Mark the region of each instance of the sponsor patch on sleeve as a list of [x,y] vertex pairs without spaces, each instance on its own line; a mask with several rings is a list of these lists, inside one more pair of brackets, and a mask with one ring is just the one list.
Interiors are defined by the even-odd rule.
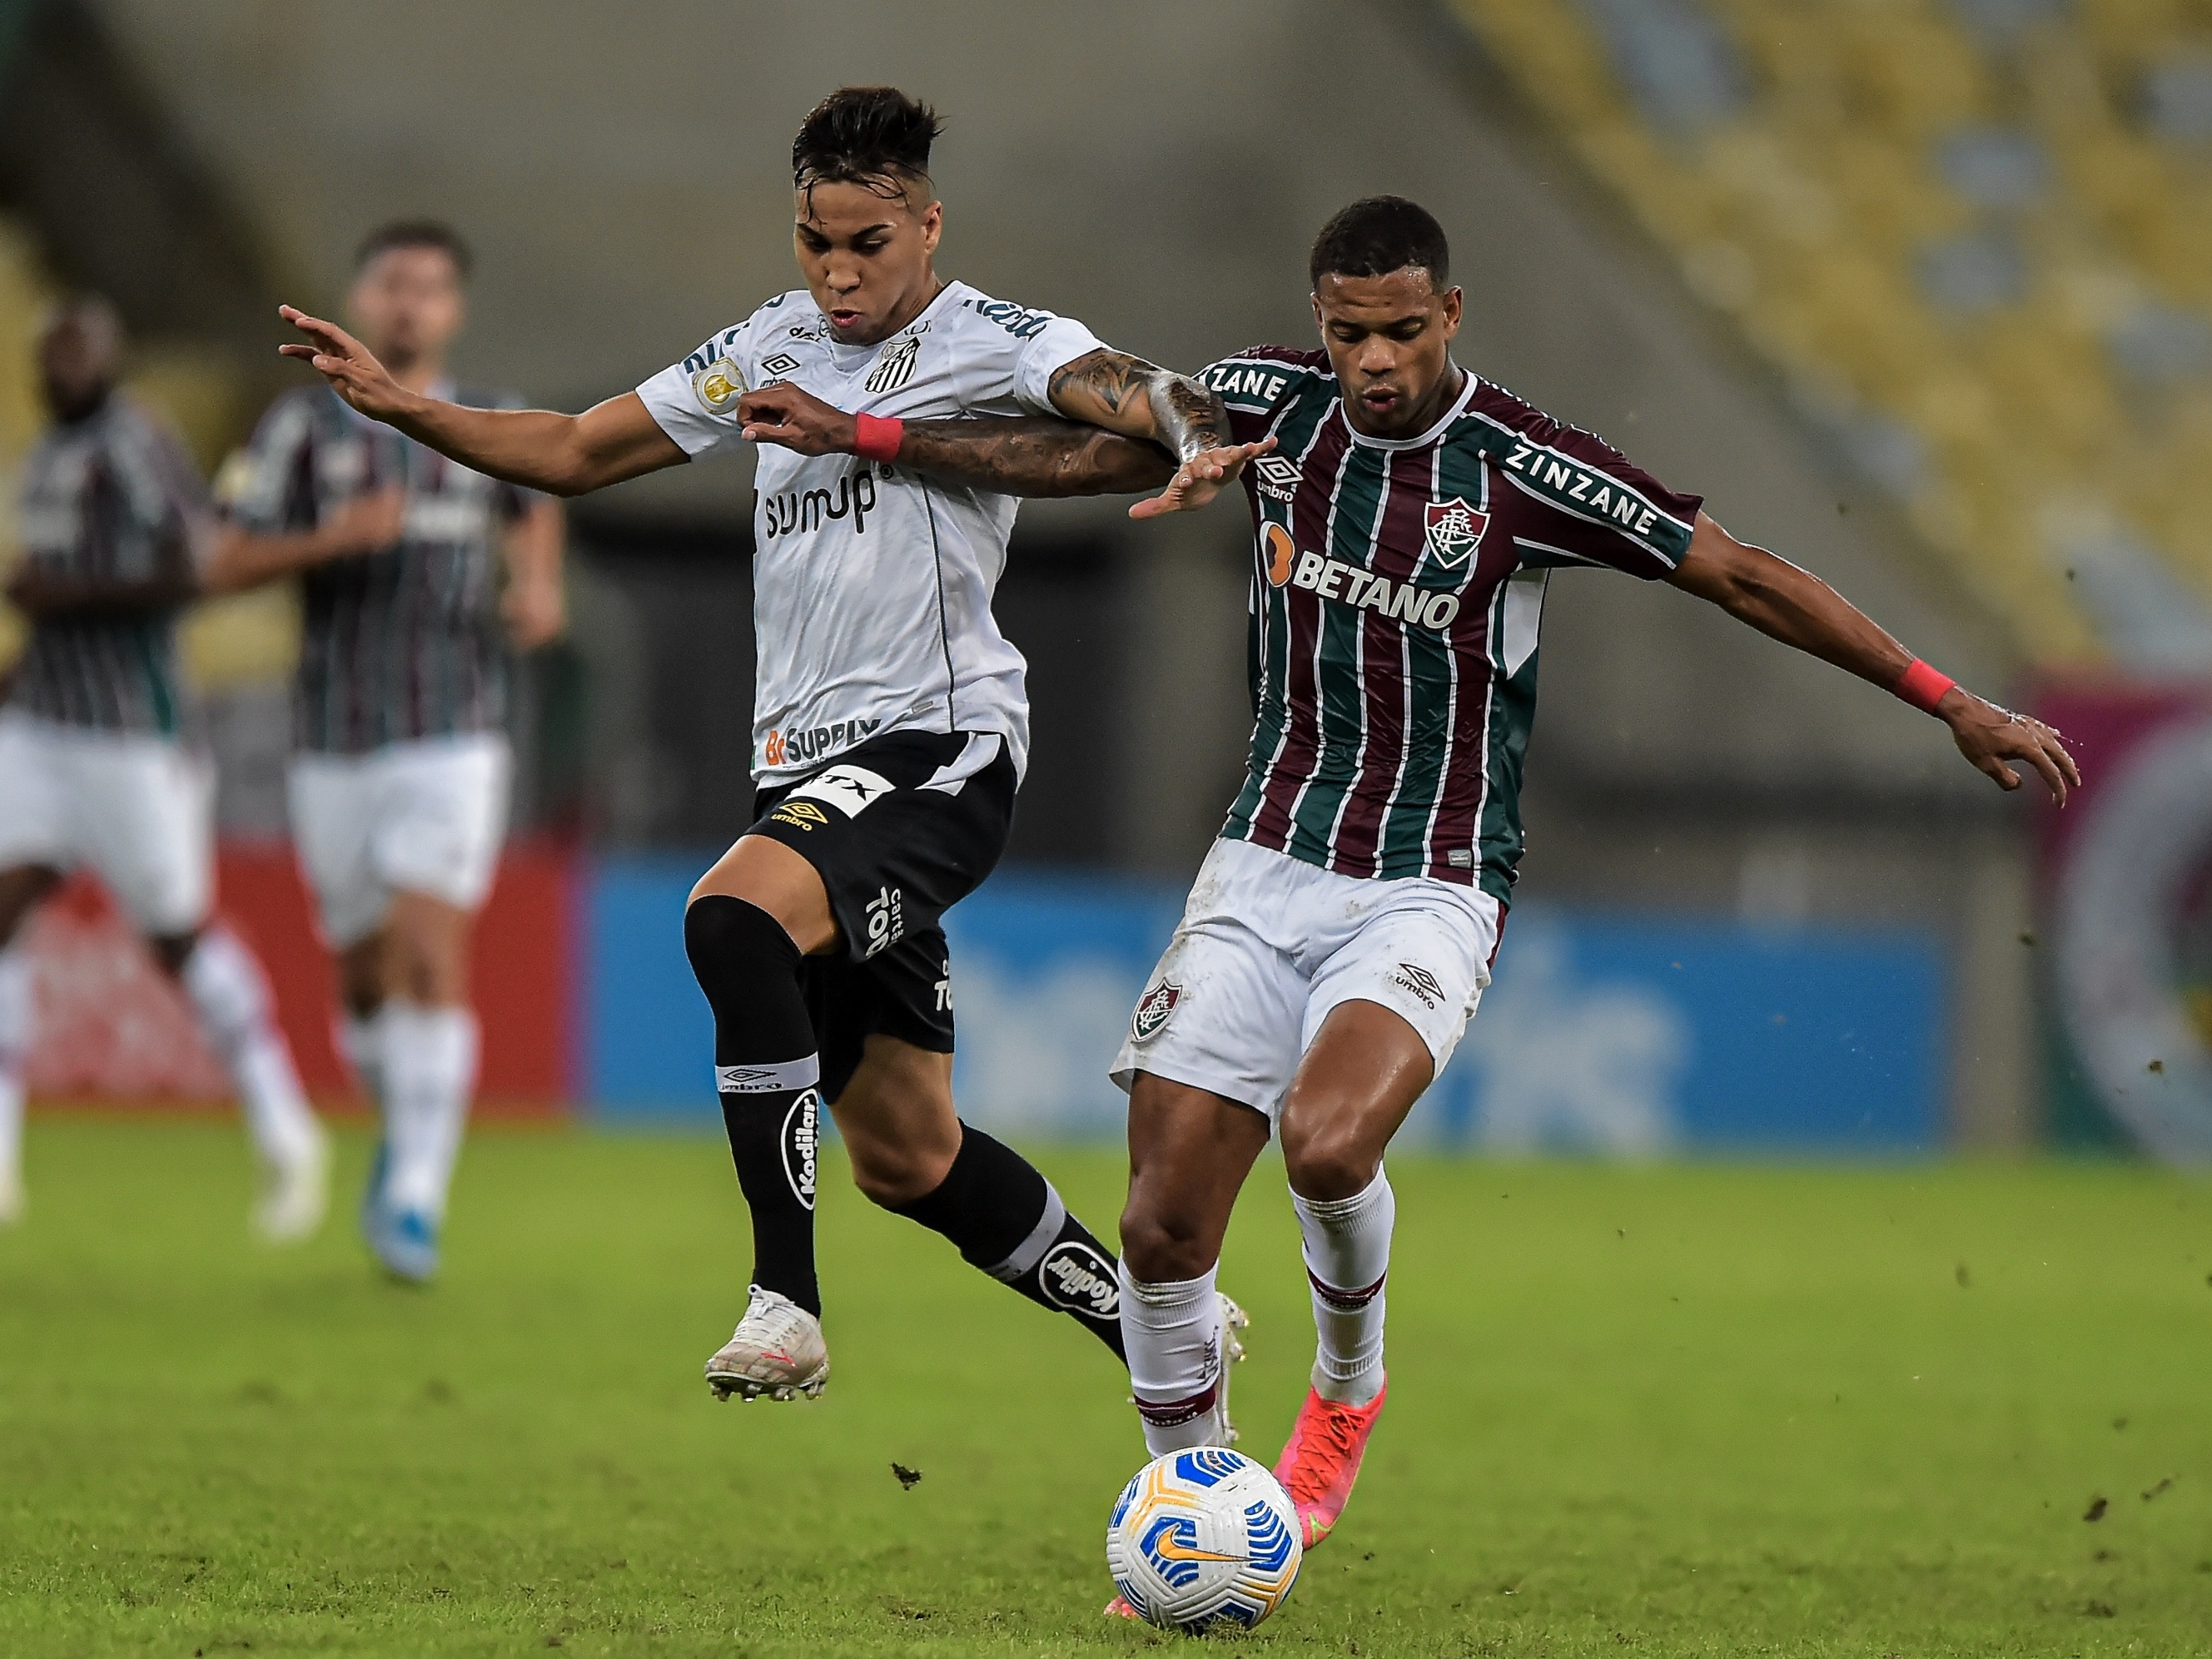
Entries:
[[720,414],[730,409],[748,389],[743,372],[727,356],[719,357],[692,375],[692,389],[700,405],[710,413]]

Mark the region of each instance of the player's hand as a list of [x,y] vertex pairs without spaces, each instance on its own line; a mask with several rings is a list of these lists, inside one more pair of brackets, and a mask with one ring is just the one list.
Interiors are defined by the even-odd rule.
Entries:
[[558,580],[538,578],[511,580],[501,596],[501,607],[514,649],[525,653],[552,642],[565,631],[567,623],[565,592]]
[[746,441],[774,443],[807,456],[852,453],[858,436],[856,418],[793,385],[777,383],[743,394],[738,401],[743,437]]
[[1211,502],[1219,491],[1235,481],[1247,462],[1275,448],[1275,439],[1270,437],[1254,443],[1223,447],[1201,452],[1184,463],[1160,495],[1135,502],[1128,510],[1130,518],[1141,520],[1200,509]]
[[308,337],[307,342],[280,345],[279,354],[305,362],[325,378],[339,397],[356,410],[373,418],[387,421],[412,396],[399,386],[373,353],[339,326],[288,306],[279,307],[280,316]]
[[2019,788],[2022,777],[2008,761],[2024,762],[2039,774],[2057,804],[2064,806],[2070,788],[2080,787],[2081,775],[2059,732],[2039,720],[2020,715],[1954,686],[1937,704],[1936,713],[1950,726],[1958,748],[1969,761],[2008,792]]
[[407,502],[404,491],[397,485],[390,485],[349,498],[319,526],[319,550],[324,559],[335,559],[377,552],[392,546],[402,538]]

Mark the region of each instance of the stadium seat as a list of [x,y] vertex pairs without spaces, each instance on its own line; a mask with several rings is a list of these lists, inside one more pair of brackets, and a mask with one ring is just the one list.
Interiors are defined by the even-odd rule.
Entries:
[[1673,252],[1692,292],[1732,318],[1854,466],[1897,501],[1923,539],[2037,659],[2177,663],[2176,618],[2212,617],[2212,543],[2188,483],[2212,468],[2212,42],[2188,0],[1455,0],[1478,43],[1651,235]]

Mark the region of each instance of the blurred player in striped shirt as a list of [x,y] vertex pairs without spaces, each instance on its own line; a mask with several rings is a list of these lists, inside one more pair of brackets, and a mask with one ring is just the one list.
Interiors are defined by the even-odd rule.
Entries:
[[[476,1076],[480,1036],[467,994],[470,930],[492,882],[507,822],[512,755],[504,732],[508,648],[544,645],[563,628],[561,508],[549,498],[489,478],[359,415],[319,383],[280,397],[221,482],[228,523],[216,552],[216,584],[235,588],[297,574],[305,621],[295,697],[296,756],[289,784],[294,836],[330,942],[340,954],[347,1054],[381,1112],[385,1137],[362,1206],[363,1230],[378,1258],[396,1275],[422,1280],[436,1271],[440,1229]],[[447,350],[462,325],[469,252],[455,233],[438,223],[410,221],[376,230],[358,250],[349,316],[398,379],[415,390],[484,406],[516,400],[456,386],[447,374]]]
[[307,1104],[258,962],[230,931],[211,921],[211,772],[188,741],[194,721],[178,670],[174,618],[196,592],[213,526],[204,484],[174,438],[116,386],[124,342],[119,324],[106,302],[85,297],[58,307],[38,346],[43,392],[54,422],[26,461],[21,525],[27,551],[7,595],[32,620],[31,639],[0,715],[0,1220],[14,1219],[22,1206],[20,1156],[25,1064],[34,1026],[31,966],[17,937],[27,916],[73,866],[94,871],[190,1001],[203,1033],[233,1078],[269,1180],[255,1218],[264,1236],[282,1243],[313,1234],[325,1208],[327,1140]]

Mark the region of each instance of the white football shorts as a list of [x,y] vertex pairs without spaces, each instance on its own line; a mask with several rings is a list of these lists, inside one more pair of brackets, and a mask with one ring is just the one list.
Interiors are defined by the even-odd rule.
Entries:
[[92,869],[142,934],[155,938],[190,933],[205,921],[211,902],[213,773],[207,763],[172,738],[72,726],[15,712],[0,711],[0,868],[32,865]]
[[295,848],[318,902],[323,932],[331,945],[343,951],[381,927],[396,892],[414,890],[471,912],[480,908],[489,890],[505,836],[513,762],[505,736],[489,732],[392,744],[362,755],[301,754],[294,760],[287,784]]
[[1212,846],[1194,884],[1183,917],[1146,986],[1110,1075],[1126,1091],[1139,1071],[1208,1091],[1276,1118],[1301,1058],[1331,1011],[1347,1000],[1370,1000],[1399,1013],[1421,1035],[1440,1073],[1460,1040],[1487,983],[1503,917],[1498,901],[1481,890],[1429,878],[1382,879],[1346,877],[1243,841],[1220,840]]

